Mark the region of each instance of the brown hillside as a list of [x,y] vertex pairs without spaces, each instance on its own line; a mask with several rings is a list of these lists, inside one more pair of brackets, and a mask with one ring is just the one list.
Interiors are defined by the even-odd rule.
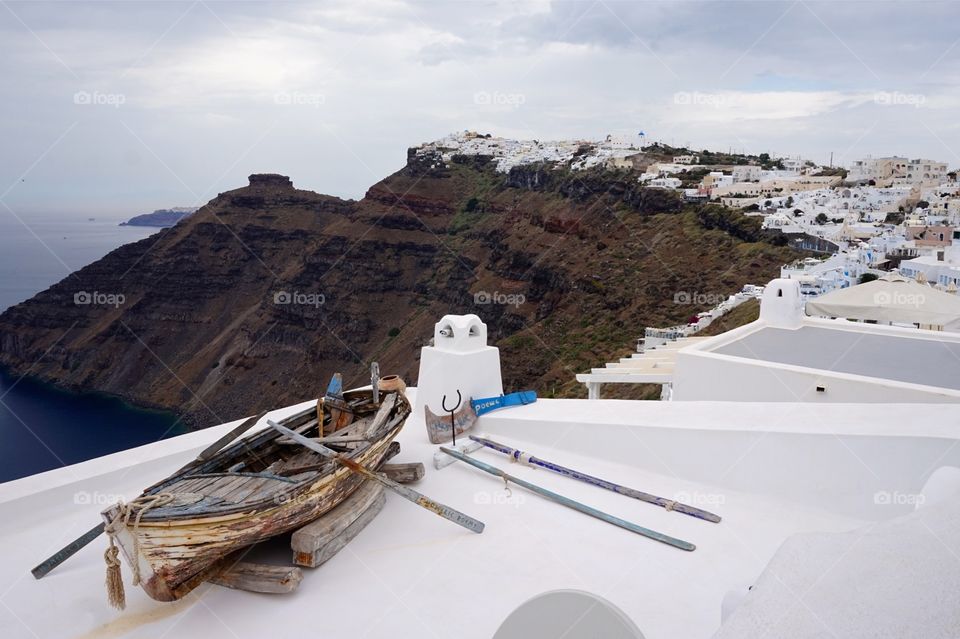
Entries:
[[[333,371],[344,371],[347,383],[365,383],[371,360],[415,383],[419,349],[432,334],[433,324],[445,313],[477,313],[489,325],[491,340],[500,347],[507,388],[532,387],[544,395],[579,395],[573,374],[628,352],[645,326],[683,322],[702,307],[674,303],[677,292],[728,294],[749,282],[766,283],[792,255],[785,248],[739,239],[718,228],[745,236],[731,221],[686,208],[651,189],[638,189],[624,175],[515,172],[505,179],[476,158],[433,169],[412,158],[406,168],[371,187],[357,203],[295,189],[283,176],[251,176],[251,185],[219,195],[190,218],[145,240],[120,248],[0,316],[0,362],[16,373],[27,373],[70,388],[108,392],[140,404],[176,409],[193,425],[207,425],[317,396]],[[122,305],[74,303],[78,292],[124,295]],[[476,303],[483,294],[508,303]]]

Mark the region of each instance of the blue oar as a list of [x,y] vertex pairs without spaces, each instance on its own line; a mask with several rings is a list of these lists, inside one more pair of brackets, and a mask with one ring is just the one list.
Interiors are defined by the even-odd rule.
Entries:
[[509,456],[514,460],[544,468],[565,476],[627,496],[674,511],[715,523],[721,522],[721,517],[708,511],[679,502],[647,493],[627,487],[538,458],[503,444],[481,437],[471,435],[470,439],[487,447]]
[[686,551],[692,551],[696,548],[694,544],[645,528],[583,504],[518,478],[512,476],[498,468],[485,463],[451,449],[441,446],[441,451],[488,473],[525,488],[555,502],[596,518],[638,534]]

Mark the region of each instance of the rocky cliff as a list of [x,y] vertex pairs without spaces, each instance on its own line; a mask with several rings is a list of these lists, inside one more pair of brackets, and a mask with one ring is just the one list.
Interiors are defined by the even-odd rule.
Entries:
[[124,246],[0,316],[0,363],[15,373],[27,373],[66,387],[114,393],[139,404],[177,409],[191,425],[205,426],[318,395],[332,372],[344,371],[346,383],[365,384],[369,362],[378,360],[384,372],[398,373],[415,384],[419,349],[432,334],[433,324],[445,313],[477,313],[489,324],[491,340],[500,347],[507,388],[533,387],[544,395],[579,395],[573,374],[627,351],[645,326],[683,321],[704,308],[676,303],[678,293],[722,296],[749,282],[766,282],[792,254],[722,224],[664,192],[637,188],[628,175],[600,172],[578,176],[534,166],[498,176],[483,158],[455,158],[449,165],[416,158],[400,171],[371,187],[361,201],[347,201],[295,188],[284,175],[252,175],[248,186],[221,194],[184,221],[145,240]]

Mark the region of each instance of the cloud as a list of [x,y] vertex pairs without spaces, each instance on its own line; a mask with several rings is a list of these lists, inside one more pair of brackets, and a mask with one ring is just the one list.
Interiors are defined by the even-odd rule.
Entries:
[[835,91],[768,91],[764,92],[720,91],[716,92],[682,91],[674,94],[667,122],[688,122],[719,123],[731,121],[772,120],[815,117],[842,108],[850,108],[870,103],[875,100],[875,93],[846,93]]
[[[32,191],[17,185],[7,200],[20,208],[150,210],[241,185],[253,169],[290,173],[299,186],[359,198],[368,186],[403,165],[407,146],[467,128],[538,139],[599,138],[610,132],[644,129],[650,138],[709,147],[802,154],[825,161],[830,151],[849,159],[868,153],[939,157],[960,165],[960,133],[953,114],[960,103],[960,50],[948,3],[803,2],[569,2],[529,1],[451,2],[384,0],[342,1],[311,4],[258,2],[90,4],[7,3],[0,11],[0,125],[5,147],[0,169],[11,185],[64,131],[71,130],[32,170],[47,188]],[[124,97],[115,106],[74,103],[77,91]]]

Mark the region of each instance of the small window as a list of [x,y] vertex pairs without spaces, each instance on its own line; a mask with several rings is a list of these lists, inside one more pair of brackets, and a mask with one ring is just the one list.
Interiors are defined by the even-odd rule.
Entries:
[[777,297],[783,297],[783,293],[782,289],[778,289],[777,293]]

